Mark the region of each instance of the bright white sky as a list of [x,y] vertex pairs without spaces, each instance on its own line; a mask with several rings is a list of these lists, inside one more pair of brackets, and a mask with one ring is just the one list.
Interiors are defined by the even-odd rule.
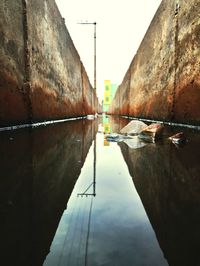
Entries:
[[94,75],[94,59],[94,25],[81,25],[77,22],[97,22],[97,37],[96,41],[97,47],[97,93],[100,100],[103,98],[104,84],[104,80],[108,79],[113,83],[120,85],[127,70],[134,56],[161,1],[162,0],[55,0],[62,15],[65,19],[65,22],[72,39],[84,65],[92,85],[93,85]]

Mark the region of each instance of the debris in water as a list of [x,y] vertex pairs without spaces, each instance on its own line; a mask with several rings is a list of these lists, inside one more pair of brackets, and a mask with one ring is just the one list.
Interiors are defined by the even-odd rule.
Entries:
[[180,133],[177,133],[174,135],[168,138],[172,141],[172,143],[180,145],[178,144],[182,144],[186,142],[186,138],[183,132],[178,132]]
[[90,120],[94,120],[97,116],[97,114],[93,115],[92,113],[91,115],[87,115],[87,119]]
[[148,144],[144,142],[137,137],[139,136],[135,136],[123,135],[115,133],[110,133],[112,134],[107,134],[105,137],[107,141],[112,142],[124,142],[129,148],[133,149],[137,149],[142,147]]
[[148,144],[144,142],[137,137],[139,136],[134,136],[130,139],[126,139],[122,141],[126,144],[127,144],[128,147],[132,149],[136,149],[141,148],[147,145]]
[[156,139],[160,139],[162,136],[163,131],[164,127],[164,126],[160,124],[153,123],[151,124],[142,130],[141,133],[139,133],[138,137],[143,140],[149,142],[155,142]]
[[132,121],[125,126],[125,127],[120,130],[120,133],[125,134],[139,134],[142,130],[146,128],[148,126],[143,122],[138,120],[134,120]]
[[107,141],[116,142],[118,142],[122,140],[122,136],[120,134],[114,133],[109,133],[111,134],[106,134],[105,137]]

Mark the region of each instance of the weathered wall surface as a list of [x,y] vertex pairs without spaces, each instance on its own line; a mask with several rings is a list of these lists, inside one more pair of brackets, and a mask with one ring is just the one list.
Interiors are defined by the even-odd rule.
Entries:
[[25,71],[24,48],[23,21],[23,8],[21,0],[12,1],[8,1],[2,0],[0,3],[0,120],[0,124],[6,123],[8,117],[9,121],[27,120],[28,116],[27,112],[26,97],[23,90]]
[[0,41],[1,45],[0,52],[0,126],[21,123],[69,117],[76,117],[95,112],[98,108],[94,105],[97,97],[90,83],[79,56],[54,0],[47,0],[43,1],[35,0],[27,0],[7,1],[3,0],[0,4]]
[[130,70],[128,70],[124,78],[122,83],[118,88],[115,96],[112,102],[112,104],[110,108],[108,113],[118,114],[120,115],[129,114],[130,96],[130,74],[131,76]]
[[84,67],[82,65],[82,82],[83,90],[82,94],[83,98],[83,102],[82,103],[84,108],[83,109],[84,114],[88,114],[93,112],[92,108],[94,105],[94,95],[92,90],[93,90],[88,80],[87,74]]
[[113,114],[127,115],[135,117],[181,122],[190,123],[200,123],[200,80],[199,76],[200,52],[199,46],[200,18],[198,13],[200,9],[200,0],[193,0],[189,2],[185,0],[163,0],[149,27],[149,28],[131,64],[117,93],[109,112]]

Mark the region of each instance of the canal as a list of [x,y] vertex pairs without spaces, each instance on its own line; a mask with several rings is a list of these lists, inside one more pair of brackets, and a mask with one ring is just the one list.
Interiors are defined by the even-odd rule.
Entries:
[[[118,132],[130,121],[120,118],[100,117],[95,120],[80,120],[30,129],[0,132],[1,173],[0,178],[0,222],[1,244],[0,259],[1,265],[24,266],[58,266],[164,266],[195,266],[200,265],[199,252],[200,226],[200,132],[196,130],[165,126],[162,139],[155,143],[142,143],[136,138],[119,142],[108,142],[105,137],[106,133]],[[175,133],[183,130],[188,140],[181,146],[175,145],[167,138]]]

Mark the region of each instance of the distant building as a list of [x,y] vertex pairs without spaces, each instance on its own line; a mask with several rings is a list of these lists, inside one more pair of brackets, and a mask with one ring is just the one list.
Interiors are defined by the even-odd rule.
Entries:
[[103,112],[107,112],[112,101],[114,97],[117,90],[118,86],[117,84],[112,84],[110,80],[105,80],[104,83],[105,88],[104,89],[104,95],[103,108]]

